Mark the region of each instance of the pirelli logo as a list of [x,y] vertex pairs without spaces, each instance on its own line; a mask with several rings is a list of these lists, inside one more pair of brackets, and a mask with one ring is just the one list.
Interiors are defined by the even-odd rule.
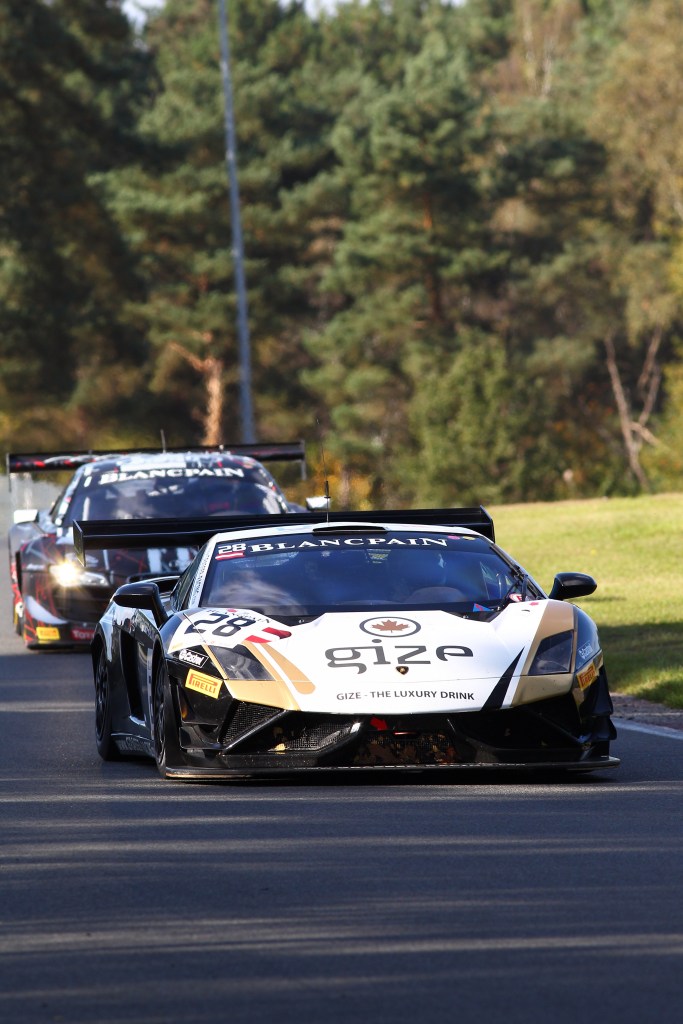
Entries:
[[598,672],[593,662],[582,672],[577,673],[577,679],[581,690],[585,689],[598,677]]
[[214,698],[218,698],[222,685],[222,679],[204,674],[195,670],[190,670],[187,675],[184,686],[188,689],[194,690]]

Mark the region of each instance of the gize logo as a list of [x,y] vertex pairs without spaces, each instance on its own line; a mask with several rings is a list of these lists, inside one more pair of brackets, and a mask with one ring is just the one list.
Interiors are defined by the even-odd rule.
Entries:
[[[388,659],[380,641],[376,641],[377,646],[360,646],[331,648],[325,651],[328,668],[353,668],[360,674],[365,673],[369,667],[394,665],[399,667],[403,666],[432,664],[433,659],[428,653],[428,648],[423,645],[407,645],[397,644],[392,647],[392,660]],[[473,651],[468,647],[461,645],[443,645],[436,648],[434,653],[437,660],[447,662],[453,658],[473,657]],[[363,652],[373,652],[368,654]]]

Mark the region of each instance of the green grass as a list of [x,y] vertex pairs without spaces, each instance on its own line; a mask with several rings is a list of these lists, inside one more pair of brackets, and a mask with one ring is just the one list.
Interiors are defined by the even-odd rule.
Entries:
[[498,544],[516,558],[547,592],[557,571],[577,570],[590,573],[598,583],[596,594],[577,602],[598,623],[611,689],[683,708],[683,493],[653,496],[491,507]]

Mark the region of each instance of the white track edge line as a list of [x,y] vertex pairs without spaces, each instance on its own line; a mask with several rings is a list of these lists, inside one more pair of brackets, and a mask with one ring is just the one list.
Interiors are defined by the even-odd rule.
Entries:
[[651,735],[670,738],[679,740],[683,740],[683,730],[679,730],[662,726],[653,726],[644,724],[640,724],[613,717],[613,721],[617,730],[621,729],[639,732]]

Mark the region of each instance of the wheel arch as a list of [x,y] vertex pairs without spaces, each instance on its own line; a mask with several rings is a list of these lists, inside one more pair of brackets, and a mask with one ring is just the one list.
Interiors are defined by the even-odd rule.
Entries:
[[157,640],[154,644],[151,661],[151,676],[152,688],[154,687],[154,683],[159,664],[164,658],[163,648],[160,642]]
[[93,672],[96,672],[100,655],[105,648],[105,644],[102,635],[97,631],[91,643],[90,652],[93,670]]

